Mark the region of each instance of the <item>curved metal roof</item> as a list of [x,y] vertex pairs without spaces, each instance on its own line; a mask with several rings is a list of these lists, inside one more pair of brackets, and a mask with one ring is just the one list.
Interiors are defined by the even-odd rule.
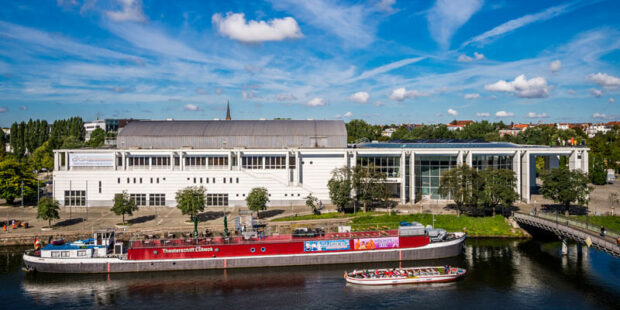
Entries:
[[347,134],[345,125],[343,121],[320,120],[204,120],[197,121],[190,120],[186,121],[135,121],[126,125],[117,137],[117,147],[122,148],[175,148],[182,147],[205,148],[231,148],[235,147],[256,148],[267,148],[300,147],[313,148],[317,147],[330,148],[346,147]]

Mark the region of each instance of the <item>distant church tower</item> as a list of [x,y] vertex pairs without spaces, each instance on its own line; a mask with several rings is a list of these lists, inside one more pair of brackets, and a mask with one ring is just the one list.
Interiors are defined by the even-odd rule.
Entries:
[[225,119],[227,120],[231,120],[230,111],[229,105],[229,101],[227,101],[226,117]]

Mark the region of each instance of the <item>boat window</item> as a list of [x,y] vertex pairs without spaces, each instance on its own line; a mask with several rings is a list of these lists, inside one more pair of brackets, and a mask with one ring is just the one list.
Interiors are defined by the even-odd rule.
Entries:
[[215,252],[219,252],[219,248],[215,248]]
[[158,254],[158,251],[155,250],[154,252],[153,250],[153,254],[156,255]]
[[61,257],[69,257],[69,251],[62,251],[61,253]]
[[84,250],[79,250],[81,251],[77,251],[77,256],[86,256],[86,251]]
[[56,251],[52,251],[51,253],[51,257],[53,258],[57,258],[60,257],[60,252]]
[[255,248],[251,248],[250,250],[253,254],[255,252]]
[[261,252],[265,252],[266,250],[266,248],[265,247],[261,247]]

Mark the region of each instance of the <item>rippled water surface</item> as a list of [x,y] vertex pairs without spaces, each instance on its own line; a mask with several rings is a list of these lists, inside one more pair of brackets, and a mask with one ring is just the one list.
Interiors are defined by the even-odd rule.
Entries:
[[346,285],[343,278],[344,271],[358,268],[397,267],[398,263],[344,265],[215,271],[174,272],[100,275],[71,275],[27,274],[21,271],[21,248],[0,248],[0,299],[4,309],[54,309],[77,308],[154,309],[267,309],[271,308],[300,309],[340,309],[345,308],[390,309],[520,309],[530,308],[557,309],[620,309],[620,260],[595,250],[578,251],[576,245],[571,246],[568,258],[559,255],[559,243],[544,243],[536,241],[468,240],[463,255],[449,259],[403,263],[403,266],[436,265],[451,264],[469,269],[466,277],[458,282],[441,284],[370,287]]

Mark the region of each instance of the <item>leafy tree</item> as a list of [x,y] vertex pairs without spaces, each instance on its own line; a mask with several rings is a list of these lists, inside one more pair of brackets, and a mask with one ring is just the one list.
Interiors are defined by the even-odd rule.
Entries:
[[480,201],[483,206],[492,208],[493,215],[494,217],[496,207],[501,206],[505,206],[510,207],[518,198],[518,194],[515,189],[517,179],[514,171],[507,169],[494,169],[488,168],[479,172],[479,175],[483,183],[482,190],[480,194]]
[[332,172],[332,176],[327,185],[329,190],[330,199],[332,203],[337,206],[339,212],[344,211],[345,207],[349,205],[351,201],[351,192],[352,188],[351,175],[352,174],[351,169],[345,166],[345,167],[334,169]]
[[0,130],[0,158],[5,154],[6,144],[8,141],[7,142],[7,137],[4,131],[5,130]]
[[353,188],[355,191],[355,197],[363,206],[363,212],[366,212],[369,204],[380,203],[384,204],[388,202],[389,196],[389,191],[386,182],[386,175],[380,172],[372,165],[364,166],[357,164],[353,170],[352,183]]
[[85,144],[90,147],[98,147],[103,145],[105,141],[106,136],[106,132],[102,129],[101,128],[97,128],[92,132],[90,136],[90,140]]
[[175,198],[177,203],[177,207],[181,210],[183,215],[190,215],[190,220],[193,220],[197,213],[203,211],[205,207],[205,195],[206,189],[201,186],[199,187],[186,187],[185,189],[177,191]]
[[48,197],[44,197],[39,200],[37,214],[37,218],[49,221],[48,222],[48,227],[51,227],[51,221],[55,219],[59,219],[59,202],[55,201]]
[[43,168],[50,170],[52,170],[54,163],[53,152],[51,148],[51,141],[47,141],[42,145],[35,149],[30,158],[30,162],[33,168],[39,171]]
[[252,189],[246,198],[246,203],[249,209],[257,212],[257,217],[260,210],[266,210],[266,205],[269,201],[267,188],[261,187],[257,187]]
[[311,194],[309,194],[306,198],[306,206],[310,207],[313,211],[313,214],[319,215],[320,213],[320,212],[317,208],[316,204],[318,203],[318,198],[315,197]]
[[451,169],[443,173],[440,179],[440,184],[438,190],[439,195],[452,198],[457,207],[457,216],[460,216],[463,206],[467,205],[471,206],[477,204],[479,189],[479,181],[476,169],[472,168],[467,165],[463,165]]
[[379,126],[375,126],[371,125],[364,121],[359,119],[354,119],[347,123],[346,126],[348,137],[348,143],[354,143],[361,139],[366,139],[370,141],[375,140],[381,136],[381,130]]
[[24,138],[25,122],[19,123],[13,123],[11,127],[10,136],[10,144],[12,151],[18,158],[22,158],[25,154],[26,148],[25,150]]
[[543,184],[540,190],[544,197],[552,200],[564,206],[567,212],[571,203],[576,202],[580,205],[587,205],[592,188],[588,186],[588,176],[582,172],[577,170],[571,171],[565,168],[556,168],[548,172],[543,174],[542,177]]
[[22,183],[23,185],[23,189],[24,199],[27,200],[37,195],[37,184],[36,177],[30,168],[25,164],[20,162],[13,158],[8,157],[0,162],[0,198],[6,199],[7,203],[13,204],[17,198],[21,197],[22,191]]
[[63,149],[72,149],[81,148],[83,145],[83,141],[79,140],[77,137],[73,136],[68,136],[63,139],[60,148]]
[[123,226],[125,223],[125,215],[133,215],[133,212],[138,210],[138,207],[135,202],[133,198],[130,198],[129,194],[125,191],[124,192],[115,194],[114,197],[114,204],[111,210],[117,215],[122,215],[122,220]]
[[593,184],[598,185],[605,185],[607,180],[607,172],[603,160],[598,156],[591,156],[589,163],[589,174],[590,180]]

